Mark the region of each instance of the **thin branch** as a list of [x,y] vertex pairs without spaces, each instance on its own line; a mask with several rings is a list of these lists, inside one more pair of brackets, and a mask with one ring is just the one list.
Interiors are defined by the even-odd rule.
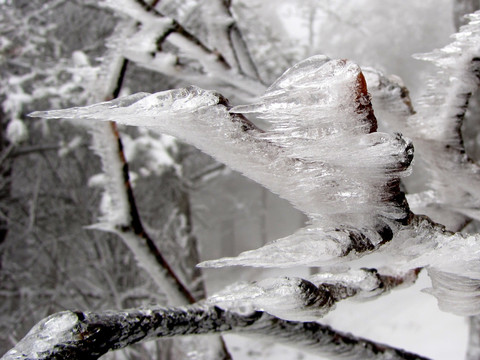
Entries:
[[189,183],[195,183],[203,181],[204,178],[207,177],[213,173],[220,172],[224,170],[226,168],[224,164],[215,162],[209,166],[205,167],[205,168],[189,177],[188,180]]
[[[136,0],[136,2],[142,6],[146,11],[154,14],[159,17],[166,18],[170,18],[172,22],[170,28],[163,33],[161,37],[158,38],[156,42],[158,51],[162,51],[162,47],[163,43],[169,35],[173,33],[177,33],[181,35],[190,41],[194,44],[198,46],[204,51],[210,54],[215,56],[217,62],[222,65],[225,69],[230,69],[233,67],[225,59],[221,54],[212,50],[200,40],[200,39],[190,32],[181,24],[175,19],[169,17],[154,8],[154,6],[150,5],[145,1],[141,0]],[[153,2],[156,4],[158,1]]]
[[302,349],[320,355],[325,355],[332,359],[427,359],[427,358],[393,347],[339,332],[316,322],[303,322],[287,321],[262,312],[254,312],[246,315],[223,310],[214,306],[195,305],[190,307],[174,308],[158,308],[111,311],[100,313],[66,311],[55,314],[41,321],[11,350],[3,356],[0,360],[40,359],[97,359],[108,351],[122,348],[132,344],[152,339],[199,334],[208,334],[234,332],[252,335],[261,335]]
[[145,242],[150,252],[161,266],[161,267],[165,269],[168,275],[174,282],[174,287],[184,296],[188,303],[194,303],[196,300],[190,292],[184,285],[167,262],[154,242],[147,233],[143,226],[137,207],[135,199],[129,178],[128,162],[126,160],[123,150],[123,146],[117,128],[116,123],[110,122],[111,127],[118,143],[118,153],[123,169],[123,177],[128,201],[131,220],[130,224],[121,228],[121,232],[132,232],[140,239]]
[[211,10],[218,12],[219,16],[229,18],[231,21],[218,24],[208,24],[212,27],[211,32],[216,33],[215,40],[220,50],[226,52],[235,64],[235,68],[239,73],[263,83],[256,66],[252,58],[245,40],[231,9],[231,3],[223,0],[214,0],[216,1],[211,1],[209,5]]

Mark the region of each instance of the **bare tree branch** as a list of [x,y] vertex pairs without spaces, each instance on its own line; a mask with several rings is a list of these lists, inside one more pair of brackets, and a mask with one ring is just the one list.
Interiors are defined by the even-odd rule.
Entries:
[[185,287],[167,262],[154,242],[147,233],[143,226],[137,207],[132,187],[130,183],[128,165],[123,150],[123,146],[115,122],[110,122],[113,133],[117,140],[120,162],[122,163],[123,173],[123,178],[125,186],[125,190],[128,200],[131,221],[128,226],[124,226],[119,229],[121,233],[129,233],[131,232],[137,236],[139,240],[143,241],[158,264],[165,270],[168,275],[167,278],[171,284],[185,299],[187,303],[193,303],[196,301],[190,291]]

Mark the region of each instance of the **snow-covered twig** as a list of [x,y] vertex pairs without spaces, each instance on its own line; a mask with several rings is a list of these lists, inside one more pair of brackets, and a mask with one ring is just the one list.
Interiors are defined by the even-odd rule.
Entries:
[[217,48],[223,53],[229,54],[230,63],[240,73],[248,77],[261,81],[258,71],[245,42],[245,41],[231,10],[231,4],[224,0],[216,0],[206,3],[206,15],[213,20],[205,22],[209,28],[209,34],[215,34],[214,38],[211,42],[215,43]]
[[185,304],[196,302],[189,290],[185,287],[164,258],[154,241],[150,237],[144,228],[138,210],[129,179],[128,164],[124,156],[122,144],[115,123],[109,123],[110,129],[106,128],[101,140],[102,145],[97,151],[107,157],[103,162],[110,177],[115,179],[117,186],[110,184],[111,189],[110,193],[114,194],[122,203],[117,211],[118,219],[111,218],[112,222],[95,225],[94,228],[113,232],[120,236],[136,256],[140,266],[145,268],[159,286],[166,294],[172,304]]
[[[90,127],[93,141],[93,147],[101,159],[103,168],[108,180],[106,185],[107,207],[111,210],[101,223],[91,227],[112,232],[120,236],[133,253],[139,262],[139,265],[145,269],[159,287],[164,291],[172,304],[187,304],[195,302],[194,298],[169,265],[152,239],[144,228],[138,212],[129,177],[128,165],[123,150],[123,145],[114,122],[107,124],[98,124]],[[117,97],[121,90],[128,63],[123,57],[120,43],[125,35],[131,32],[134,26],[131,22],[125,21],[119,23],[113,36],[110,40],[110,50],[107,54],[94,87],[90,90],[92,99],[111,99]]]
[[[194,303],[196,300],[191,291],[173,269],[146,230],[141,220],[137,207],[130,179],[129,168],[118,129],[115,122],[109,122],[91,127],[93,146],[100,158],[107,180],[105,186],[106,192],[104,196],[108,210],[102,222],[91,227],[105,231],[112,232],[119,236],[133,253],[140,267],[144,268],[160,289],[166,296],[168,305],[184,305]],[[130,21],[124,21],[119,24],[116,32],[110,40],[110,49],[104,62],[96,83],[100,83],[101,88],[92,89],[92,98],[116,99],[121,91],[129,62],[123,55],[123,37],[131,32],[135,25]],[[201,344],[189,344],[186,348],[197,348],[200,355],[208,347],[216,349],[218,353],[208,358],[217,359],[231,359],[222,338],[212,338],[211,341]],[[198,270],[191,270],[192,277],[188,280],[194,280],[198,275]],[[186,246],[196,246],[195,242],[190,241]],[[197,249],[187,249],[192,253]],[[152,8],[157,3],[153,1]],[[201,285],[194,288],[203,288]]]
[[196,305],[182,308],[153,308],[137,309],[99,313],[66,311],[52,315],[39,323],[12,349],[3,356],[1,360],[37,359],[42,360],[63,358],[74,359],[96,359],[110,350],[119,349],[138,342],[159,338],[231,332],[244,333],[250,335],[260,335],[320,355],[325,355],[332,359],[427,359],[421,356],[399,349],[335,331],[331,328],[315,322],[298,322],[283,320],[262,312],[243,314],[223,310],[215,306]]
[[[123,55],[141,66],[196,84],[207,87],[215,86],[230,95],[245,99],[256,97],[264,91],[265,87],[259,79],[257,72],[246,47],[231,15],[223,6],[207,3],[201,6],[204,11],[215,18],[215,26],[222,28],[221,37],[216,36],[210,45],[187,29],[181,21],[158,10],[153,8],[144,1],[126,1],[119,2],[107,1],[106,4],[116,11],[134,19],[142,24],[141,29],[129,35]],[[198,66],[190,66],[191,63],[199,63],[202,68],[202,72],[198,72]],[[171,51],[172,45],[178,50]],[[171,48],[167,52],[164,48]],[[206,78],[204,72],[209,74]],[[225,41],[220,41],[226,37]]]

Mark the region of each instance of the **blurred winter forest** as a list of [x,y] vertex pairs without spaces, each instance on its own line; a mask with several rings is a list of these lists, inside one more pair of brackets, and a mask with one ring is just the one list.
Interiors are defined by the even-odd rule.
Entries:
[[[480,226],[480,139],[478,86],[480,81],[480,13],[466,17],[480,8],[479,0],[426,0],[422,1],[244,0],[0,0],[0,352],[7,359],[42,358],[96,358],[111,349],[105,359],[280,359],[391,358],[480,359]],[[171,319],[172,323],[147,325],[149,316]],[[38,321],[68,309],[33,329],[30,336],[19,342]],[[196,333],[217,333],[202,337],[175,336]],[[109,310],[138,309],[131,312],[104,313]],[[138,341],[159,335],[170,339]]]

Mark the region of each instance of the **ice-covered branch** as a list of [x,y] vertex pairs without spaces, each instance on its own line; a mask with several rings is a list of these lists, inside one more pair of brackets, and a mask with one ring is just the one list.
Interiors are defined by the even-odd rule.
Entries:
[[400,78],[393,76],[388,77],[376,69],[363,67],[362,70],[364,74],[370,95],[372,96],[372,104],[381,129],[383,128],[391,132],[397,131],[403,133],[405,129],[407,118],[415,114],[415,110],[413,107],[408,90]]
[[315,322],[298,322],[282,320],[262,312],[243,314],[223,310],[213,306],[198,305],[184,308],[158,308],[104,312],[100,313],[66,311],[52,315],[38,323],[17,346],[5,354],[0,360],[41,359],[96,359],[107,352],[139,342],[159,338],[232,332],[243,333],[250,335],[259,335],[320,355],[325,355],[332,359],[426,359],[418,355],[351,335],[338,332],[328,327]]
[[[412,145],[400,136],[375,132],[377,125],[363,75],[358,66],[347,61],[317,56],[303,61],[289,70],[272,85],[258,103],[230,108],[226,99],[216,93],[193,87],[152,94],[143,93],[83,108],[35,113],[34,116],[61,118],[85,118],[95,120],[109,120],[130,125],[145,126],[180,138],[206,152],[232,168],[239,171],[283,197],[309,216],[311,224],[298,232],[256,251],[246,253],[235,259],[225,259],[205,264],[216,266],[229,265],[284,266],[331,263],[340,257],[347,260],[376,249],[391,239],[399,226],[409,221],[410,213],[403,194],[399,188],[399,180],[407,171],[413,155]],[[255,113],[272,123],[272,128],[262,132],[242,114]]]
[[465,223],[466,218],[480,219],[478,204],[480,197],[480,168],[466,152],[462,136],[461,129],[471,96],[478,88],[480,81],[480,50],[478,46],[480,39],[480,13],[478,12],[469,16],[469,24],[462,27],[459,33],[455,34],[453,42],[445,47],[428,54],[416,55],[419,59],[431,61],[439,67],[436,76],[431,78],[425,92],[416,107],[417,113],[398,122],[394,129],[401,132],[413,140],[419,157],[430,176],[430,191],[424,194],[418,194],[414,199],[414,210],[428,215],[436,221],[446,225],[453,231],[459,230]]
[[[469,276],[475,283],[480,277],[474,265],[478,258],[479,237],[450,233],[428,219],[412,215],[399,188],[400,177],[405,174],[412,158],[412,145],[400,137],[376,132],[376,120],[369,100],[363,75],[356,65],[342,60],[330,61],[324,57],[314,57],[297,64],[274,83],[258,103],[230,108],[226,99],[216,93],[193,87],[154,94],[143,93],[87,107],[38,113],[33,115],[48,117],[85,118],[95,120],[113,120],[125,124],[146,126],[184,139],[287,199],[310,217],[310,225],[287,237],[266,245],[262,248],[246,252],[236,257],[205,262],[205,266],[243,265],[264,266],[326,265],[351,261],[361,255],[368,255],[379,248],[384,255],[384,264],[405,271],[426,266],[434,282],[433,294],[439,299],[441,308],[457,313],[472,314],[479,312],[474,289],[458,280],[461,290],[454,292],[445,291],[454,282],[447,280]],[[272,123],[271,129],[260,131],[241,114],[257,113]],[[452,299],[464,298],[462,306],[454,306]],[[451,257],[450,253],[463,254],[462,261]]]
[[414,284],[421,269],[415,269],[397,276],[383,275],[374,269],[360,269],[342,273],[331,273],[323,272],[303,279],[291,277],[267,279],[252,283],[240,283],[232,285],[207,299],[208,304],[215,305],[227,310],[239,311],[247,309],[266,312],[283,319],[301,321],[313,321],[323,316],[334,308],[337,302],[349,298],[360,300],[373,299],[388,292],[397,286]]
[[[428,289],[429,293],[437,298],[440,309],[462,316],[476,315],[480,313],[479,291],[480,285],[480,272],[478,265],[480,258],[480,235],[455,233],[447,231],[444,226],[435,223],[426,216],[411,216],[408,224],[398,227],[391,240],[379,247],[376,252],[367,251],[364,261],[378,268],[388,268],[396,274],[414,269],[426,268],[432,281],[432,289]],[[309,241],[298,238],[296,244],[293,235],[289,244],[278,241],[259,249],[243,253],[236,258],[213,261],[204,264],[216,266],[239,264],[269,266],[273,263],[295,265],[313,263],[326,264],[346,262],[354,266],[352,261],[355,257],[338,257],[335,261],[327,255],[333,250],[327,247],[329,243],[325,234],[320,232],[317,239]],[[275,311],[280,317],[280,312],[287,314],[294,309],[298,310],[302,308],[292,297],[290,305],[285,301],[280,304],[272,303],[272,310],[266,307],[266,311]],[[259,294],[264,294],[268,300],[269,296],[260,285],[256,289],[253,285],[252,290],[257,289]],[[350,289],[362,283],[362,279],[356,278],[356,284],[351,284]],[[315,307],[306,309],[303,315],[308,316],[309,311],[315,312]],[[265,306],[260,296],[258,307]],[[289,287],[291,295],[295,294],[294,287]],[[310,282],[316,284],[315,280],[308,278]],[[279,260],[270,254],[279,255]],[[282,285],[282,280],[278,280],[278,285]],[[342,276],[349,277],[345,272]],[[296,299],[301,301],[301,296]]]

